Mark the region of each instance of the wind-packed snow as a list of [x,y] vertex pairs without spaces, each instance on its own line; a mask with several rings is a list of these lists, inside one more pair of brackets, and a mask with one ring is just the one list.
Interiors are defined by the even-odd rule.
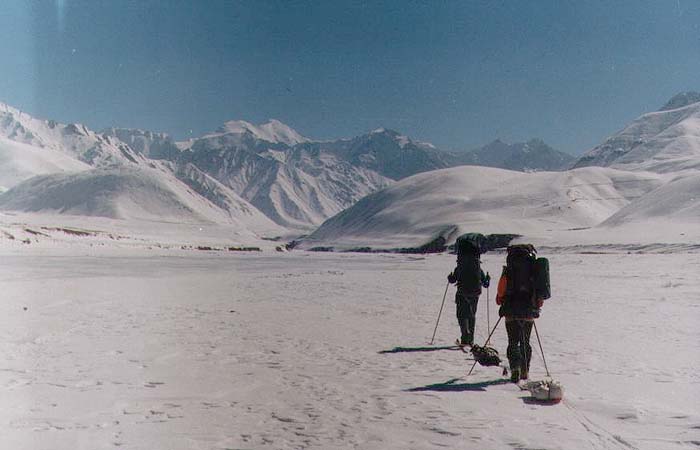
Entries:
[[518,234],[532,237],[598,225],[633,200],[658,187],[663,183],[662,177],[654,173],[626,172],[604,168],[586,168],[563,172],[526,173],[474,166],[463,166],[420,174],[403,180],[390,187],[364,198],[355,205],[327,221],[301,244],[306,248],[317,246],[392,248],[423,245],[441,235],[451,242],[461,233],[468,232]]
[[[553,407],[531,403],[528,394],[502,378],[500,368],[477,366],[470,377],[465,376],[473,362],[452,344],[459,331],[454,318],[453,287],[449,291],[434,345],[429,344],[454,255],[415,257],[399,255],[247,254],[128,250],[111,247],[16,247],[0,237],[0,289],[3,293],[3,312],[0,316],[3,400],[0,410],[0,446],[17,450],[134,449],[425,449],[586,449],[690,450],[700,441],[700,376],[697,371],[699,254],[542,254],[550,258],[553,294],[537,324],[550,373],[566,388],[565,401]],[[483,343],[487,333],[487,299],[494,299],[483,293],[477,314],[477,341]],[[534,333],[531,378],[540,379],[546,375]],[[503,254],[486,254],[483,269],[497,274],[505,259]],[[493,345],[504,355],[507,341],[502,323],[493,336]],[[495,304],[490,305],[490,326],[496,324]]]

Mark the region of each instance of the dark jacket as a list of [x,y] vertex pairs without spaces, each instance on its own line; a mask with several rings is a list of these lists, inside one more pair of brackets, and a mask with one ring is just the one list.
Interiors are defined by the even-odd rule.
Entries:
[[471,254],[459,254],[457,261],[457,265],[453,271],[447,278],[450,283],[457,283],[458,293],[470,296],[479,296],[482,291],[482,287],[488,287],[490,282],[490,276],[484,273],[480,266],[479,256]]

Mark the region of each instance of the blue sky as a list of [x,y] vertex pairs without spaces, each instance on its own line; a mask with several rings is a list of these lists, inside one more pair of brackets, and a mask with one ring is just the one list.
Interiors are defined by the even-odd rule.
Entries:
[[136,127],[168,132],[180,139],[212,130],[228,119],[243,119],[258,123],[275,117],[310,137],[322,139],[353,136],[380,127],[392,128],[445,149],[470,149],[498,138],[514,142],[538,136],[557,148],[572,153],[582,153],[642,113],[657,109],[671,96],[684,90],[700,90],[700,2],[695,0],[658,0],[408,1],[327,1],[37,0],[4,0],[0,13],[0,100],[43,118],[82,122],[97,130],[107,126]]

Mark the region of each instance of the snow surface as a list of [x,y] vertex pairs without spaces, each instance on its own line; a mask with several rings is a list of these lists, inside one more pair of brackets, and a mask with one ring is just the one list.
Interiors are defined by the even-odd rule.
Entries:
[[[144,449],[441,449],[598,449],[685,450],[696,448],[700,438],[700,376],[697,370],[699,255],[683,253],[665,255],[623,254],[550,254],[553,298],[548,300],[537,324],[550,373],[566,388],[566,399],[556,406],[532,404],[526,393],[502,379],[500,368],[478,366],[469,378],[470,357],[451,345],[458,332],[451,287],[434,346],[428,345],[445,287],[445,275],[454,267],[454,255],[427,256],[332,254],[229,254],[156,249],[149,250],[109,247],[22,245],[0,238],[0,285],[4,301],[0,319],[3,399],[0,411],[0,448],[64,450],[113,448]],[[487,328],[487,293],[481,297],[477,319],[477,341],[484,342]],[[542,378],[546,372],[533,334],[532,379]],[[504,254],[486,254],[483,269],[497,274],[505,259]],[[494,334],[493,345],[504,355],[507,337],[502,323]],[[496,324],[495,305],[490,304],[490,325]]]
[[[523,391],[503,380],[499,369],[480,367],[468,378],[469,357],[451,345],[457,333],[451,287],[435,345],[428,345],[454,255],[422,256],[286,252],[287,232],[255,208],[293,227],[318,222],[366,193],[392,183],[369,166],[383,164],[381,146],[340,146],[321,153],[314,145],[285,148],[295,138],[278,123],[256,127],[244,122],[229,122],[219,134],[175,146],[167,136],[132,130],[111,131],[138,146],[137,150],[108,133],[99,135],[81,125],[39,120],[0,104],[0,184],[11,189],[0,196],[0,290],[3,294],[0,383],[5,393],[0,411],[0,448],[25,449],[230,449],[234,448],[309,449],[589,449],[689,450],[700,443],[700,377],[697,366],[700,247],[700,179],[695,142],[697,118],[692,105],[649,115],[628,135],[624,168],[587,167],[566,172],[526,173],[466,166],[415,175],[369,196],[329,220],[301,245],[400,247],[421,244],[440,235],[451,240],[464,231],[523,234],[551,261],[553,294],[537,324],[552,375],[564,384],[567,398],[557,406],[534,405]],[[477,341],[482,343],[497,314],[486,293],[478,310]],[[378,129],[371,138],[389,141],[407,155],[413,147],[397,133]],[[506,260],[502,252],[483,256],[483,269],[497,275]],[[342,151],[370,159],[360,169],[339,157]],[[494,334],[493,345],[505,354],[506,338],[502,324]],[[544,364],[534,355],[531,375],[536,379],[545,376]],[[606,165],[621,156],[607,150],[599,155]],[[152,161],[146,155],[177,155],[176,161]]]

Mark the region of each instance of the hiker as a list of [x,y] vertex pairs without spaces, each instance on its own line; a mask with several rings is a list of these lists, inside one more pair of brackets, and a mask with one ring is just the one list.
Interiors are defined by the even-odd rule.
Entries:
[[[511,382],[528,379],[532,349],[530,343],[530,337],[534,322],[539,316],[544,299],[549,298],[549,280],[548,265],[540,269],[540,261],[546,261],[546,258],[537,258],[535,248],[528,243],[509,246],[507,252],[507,262],[499,281],[496,302],[499,306],[499,317],[505,317],[508,340],[507,355],[511,372]],[[546,270],[546,282],[542,281],[546,287],[540,287],[539,282],[544,279]]]
[[473,345],[474,339],[477,305],[483,287],[488,288],[490,281],[490,275],[483,272],[480,266],[481,242],[485,239],[483,235],[476,233],[472,233],[461,236],[456,241],[457,253],[457,265],[452,273],[448,275],[448,283],[457,283],[457,290],[455,298],[456,306],[456,315],[461,333],[458,342],[460,346]]

